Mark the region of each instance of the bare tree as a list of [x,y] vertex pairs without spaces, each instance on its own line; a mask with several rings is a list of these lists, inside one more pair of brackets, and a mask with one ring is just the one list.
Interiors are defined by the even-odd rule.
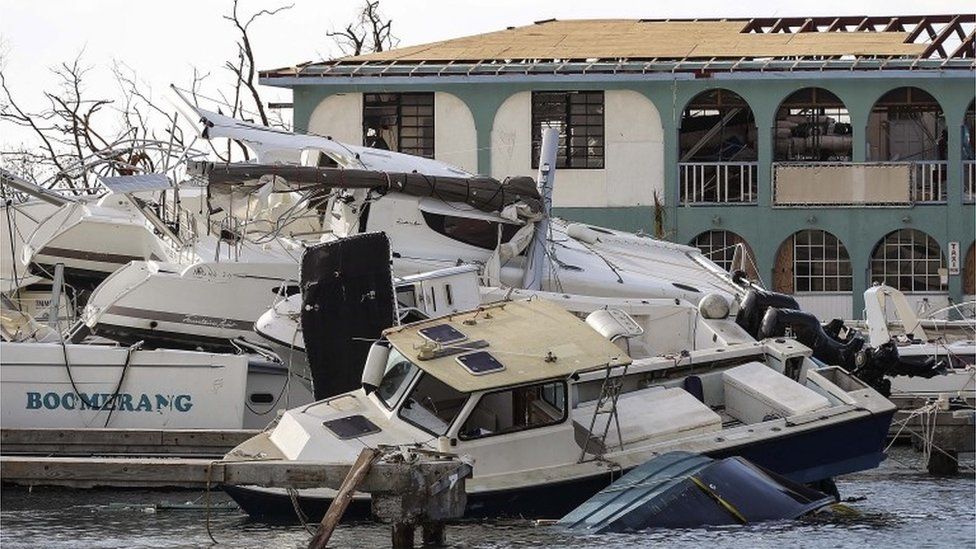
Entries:
[[356,19],[340,31],[327,31],[327,36],[333,39],[344,55],[353,56],[371,52],[379,52],[391,49],[400,42],[392,33],[392,20],[384,18],[379,7],[379,0],[367,0]]
[[[148,85],[139,81],[134,70],[119,62],[112,67],[121,95],[114,99],[92,96],[86,89],[86,78],[92,68],[83,64],[81,53],[73,61],[62,63],[51,69],[57,78],[57,86],[43,94],[47,105],[41,110],[29,111],[14,99],[4,74],[0,70],[0,121],[13,124],[29,130],[37,138],[39,145],[33,149],[22,147],[0,152],[5,165],[23,177],[50,187],[62,187],[78,192],[95,187],[97,177],[160,171],[170,167],[169,156],[180,155],[184,145],[182,133],[174,117],[154,103]],[[152,129],[159,119],[167,120],[166,125],[160,132]]]
[[254,52],[249,32],[250,26],[263,16],[269,17],[281,12],[292,8],[294,4],[279,7],[271,10],[263,9],[251,15],[245,19],[238,13],[239,1],[234,0],[231,14],[223,17],[234,25],[239,34],[237,45],[239,58],[235,61],[228,61],[225,65],[236,77],[231,116],[236,116],[241,110],[241,87],[245,88],[250,95],[262,124],[268,127],[269,119],[264,104],[260,96],[255,78],[257,73],[254,61]]

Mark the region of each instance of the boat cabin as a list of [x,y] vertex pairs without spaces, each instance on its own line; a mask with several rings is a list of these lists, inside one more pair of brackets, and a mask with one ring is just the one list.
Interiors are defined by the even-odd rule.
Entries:
[[[478,462],[478,476],[542,469],[579,462],[609,453],[625,453],[670,440],[821,410],[854,402],[823,375],[810,371],[809,349],[789,340],[699,351],[676,357],[658,357],[635,364],[620,346],[557,305],[538,299],[494,304],[469,312],[390,329],[370,353],[363,377],[376,376],[377,382],[370,395],[389,415],[427,434],[440,450],[471,456]],[[626,314],[622,314],[620,336],[639,335],[639,326],[628,334]]]

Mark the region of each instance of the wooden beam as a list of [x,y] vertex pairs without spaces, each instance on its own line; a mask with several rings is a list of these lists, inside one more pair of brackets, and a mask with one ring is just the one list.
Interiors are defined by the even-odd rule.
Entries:
[[922,58],[929,58],[936,50],[941,54],[942,58],[947,58],[946,53],[942,45],[948,37],[950,37],[956,30],[960,26],[959,17],[957,16],[947,24],[937,36],[932,41],[926,48],[921,55]]
[[949,56],[949,58],[972,58],[976,53],[974,50],[974,44],[976,44],[976,30],[975,28]]
[[221,457],[234,447],[260,432],[259,430],[241,430],[177,429],[171,430],[149,429],[55,429],[51,428],[19,429],[0,429],[0,444],[4,455],[42,455],[46,456],[125,455],[138,454],[158,456],[167,455]]
[[[927,19],[923,17],[919,21],[915,22],[915,27],[909,34],[904,43],[914,43],[915,41],[921,34],[926,27],[930,27]],[[929,28],[929,32],[932,33],[931,28]]]
[[[200,488],[222,484],[301,488],[338,488],[349,473],[351,463],[339,463],[277,460],[229,461],[194,458],[130,458],[2,456],[0,460],[0,481],[13,484],[63,486],[80,488],[105,487],[145,488],[154,487],[177,487]],[[377,463],[361,485],[361,492],[395,492],[413,489],[416,483],[415,475],[411,474],[413,464],[399,463]],[[458,464],[456,460],[423,461],[423,469],[433,475],[447,475],[457,470]]]

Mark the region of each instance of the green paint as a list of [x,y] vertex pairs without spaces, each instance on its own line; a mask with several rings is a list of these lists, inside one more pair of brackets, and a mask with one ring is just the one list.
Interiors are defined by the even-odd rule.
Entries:
[[[856,74],[826,71],[802,79],[788,73],[768,73],[757,78],[710,78],[665,80],[613,79],[566,84],[550,77],[530,82],[492,82],[489,77],[477,82],[445,82],[433,77],[417,78],[417,83],[396,85],[374,80],[361,84],[322,84],[293,86],[295,125],[298,132],[306,128],[313,109],[329,94],[356,92],[440,91],[452,93],[466,103],[474,117],[477,134],[479,172],[489,173],[491,164],[491,130],[496,111],[508,97],[520,91],[577,89],[632,90],[644,94],[659,111],[664,133],[665,201],[668,205],[667,232],[675,242],[687,243],[702,231],[713,229],[732,230],[745,238],[755,252],[759,270],[769,284],[775,256],[780,244],[797,229],[814,228],[829,231],[842,241],[850,253],[854,274],[854,309],[851,314],[857,318],[863,308],[863,292],[869,283],[869,260],[872,249],[885,234],[905,226],[920,229],[937,239],[945,251],[948,241],[958,241],[963,251],[967,250],[976,233],[976,206],[962,203],[961,128],[965,111],[974,98],[973,71],[925,71],[917,74],[868,72]],[[941,103],[949,130],[948,154],[948,204],[896,208],[771,208],[772,138],[776,112],[781,101],[795,91],[811,86],[830,90],[846,104],[854,127],[853,160],[866,160],[866,123],[874,102],[886,92],[902,86],[914,86],[929,92]],[[758,129],[758,201],[757,205],[685,207],[678,205],[678,149],[677,134],[683,107],[700,92],[717,87],[734,91],[751,105]],[[556,214],[570,219],[632,231],[653,231],[653,208],[644,206],[609,208],[556,208]],[[950,276],[949,293],[954,300],[961,300],[961,276]]]

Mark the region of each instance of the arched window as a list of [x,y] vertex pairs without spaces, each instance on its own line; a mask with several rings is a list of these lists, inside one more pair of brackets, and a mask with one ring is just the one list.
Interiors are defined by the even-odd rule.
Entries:
[[744,257],[746,275],[753,280],[757,279],[754,256],[751,247],[741,236],[734,232],[721,230],[709,230],[701,233],[694,238],[689,245],[697,247],[705,257],[727,271],[732,269],[736,246],[742,243],[748,257]]
[[875,247],[871,257],[871,281],[886,284],[904,292],[933,292],[942,290],[939,269],[945,265],[940,245],[936,240],[924,232],[913,229],[900,229],[887,234]]
[[736,93],[721,88],[702,92],[692,99],[683,110],[679,131],[680,193],[682,203],[730,203],[753,202],[757,194],[757,129],[753,112],[746,101]]
[[757,161],[756,138],[757,130],[753,113],[747,102],[736,93],[722,89],[714,89],[702,92],[693,98],[686,106],[682,114],[679,137],[680,149],[679,161]]
[[804,88],[793,93],[782,102],[777,112],[774,141],[775,149],[774,160],[781,161],[815,162],[822,161],[850,161],[852,157],[852,130],[849,113],[843,102],[833,92],[820,88]]
[[784,241],[777,253],[774,272],[774,290],[786,293],[805,293],[848,292],[852,290],[852,267],[847,249],[837,237],[827,231],[812,229],[797,231]]

